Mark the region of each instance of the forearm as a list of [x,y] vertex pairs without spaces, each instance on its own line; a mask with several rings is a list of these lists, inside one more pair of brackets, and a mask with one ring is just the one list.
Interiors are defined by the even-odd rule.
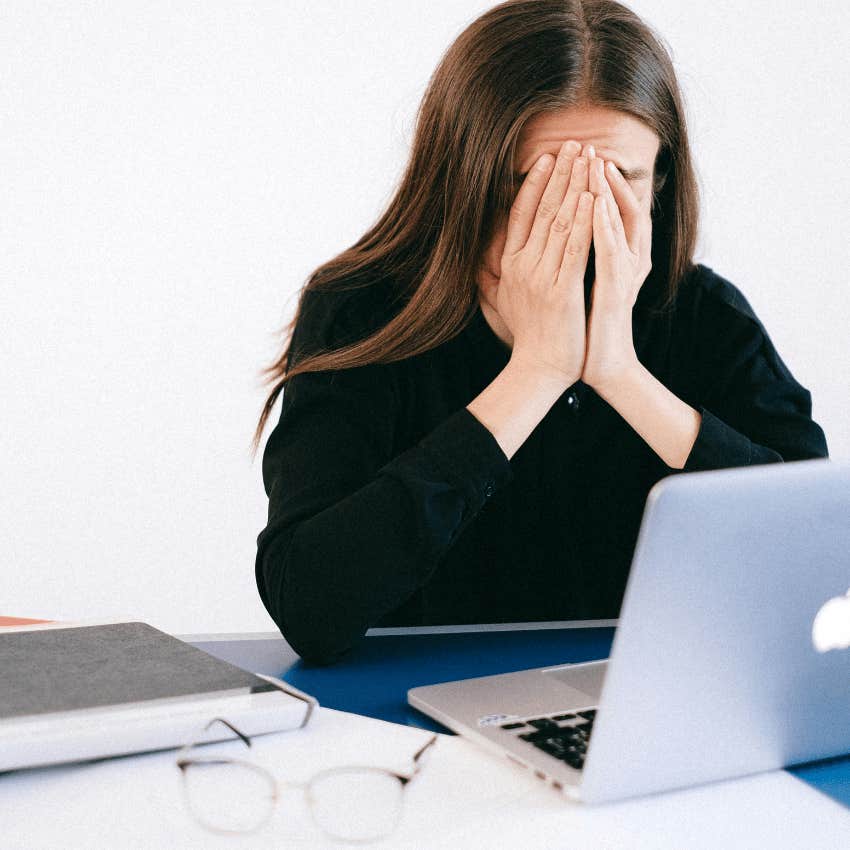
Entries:
[[538,368],[522,360],[520,355],[514,354],[499,374],[466,408],[491,432],[509,460],[514,455],[569,385],[565,378],[544,373]]
[[304,516],[306,509],[295,502],[279,507],[273,545],[258,549],[257,580],[263,602],[295,650],[307,660],[327,664],[349,649],[383,614],[399,605],[424,583],[459,533],[471,522],[493,489],[511,477],[509,460],[569,384],[516,357],[474,400],[420,442],[379,469],[372,481],[313,515]]
[[700,413],[673,393],[637,360],[635,365],[615,380],[599,388],[593,387],[594,391],[618,412],[661,458],[668,467],[679,469],[683,468],[697,438],[702,418]]
[[294,531],[284,534],[265,566],[267,586],[275,606],[276,620],[284,636],[303,659],[317,663],[330,663],[349,650],[383,614],[396,607],[427,580],[461,522],[466,499],[437,476],[430,480],[400,462],[391,465],[364,488],[300,523]]
[[[414,445],[375,470],[364,467],[358,477],[372,477],[356,490],[348,486],[338,473],[326,472],[320,490],[311,491],[308,477],[297,473],[299,452],[278,447],[275,457],[280,469],[297,470],[270,487],[274,495],[270,521],[259,537],[255,568],[258,588],[264,605],[292,646],[306,660],[327,664],[352,647],[384,614],[400,605],[425,583],[457,536],[473,520],[489,496],[512,477],[510,464],[490,432],[466,408],[460,408]],[[300,396],[303,418],[289,417],[290,431],[297,431],[299,424],[316,428],[306,411],[318,411],[318,397]],[[356,428],[348,434],[339,429],[334,442],[342,445],[360,431]],[[369,450],[364,446],[356,456],[364,459]]]

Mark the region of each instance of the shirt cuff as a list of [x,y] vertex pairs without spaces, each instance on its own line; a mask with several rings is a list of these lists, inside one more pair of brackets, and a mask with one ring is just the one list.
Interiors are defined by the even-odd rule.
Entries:
[[746,436],[729,425],[700,404],[698,408],[702,418],[700,428],[694,444],[683,468],[677,471],[688,472],[753,465],[783,461],[782,455],[772,449],[755,443]]
[[473,512],[479,508],[499,489],[513,478],[513,470],[509,460],[490,430],[473,415],[466,407],[462,407],[444,420],[427,434],[419,444],[431,457],[442,475],[465,493],[472,506]]

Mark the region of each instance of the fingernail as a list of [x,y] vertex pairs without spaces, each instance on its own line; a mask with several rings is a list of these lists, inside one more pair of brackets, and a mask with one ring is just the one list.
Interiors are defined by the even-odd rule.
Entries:
[[588,157],[595,157],[595,149],[593,145],[588,145]]

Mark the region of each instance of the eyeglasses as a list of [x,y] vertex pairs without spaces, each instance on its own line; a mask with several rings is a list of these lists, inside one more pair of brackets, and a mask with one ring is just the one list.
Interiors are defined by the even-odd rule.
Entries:
[[[214,757],[188,757],[188,753],[201,742],[195,741],[184,745],[178,754],[176,763],[181,772],[184,797],[190,812],[198,823],[212,832],[227,834],[256,832],[267,823],[275,809],[284,786],[303,788],[314,823],[330,837],[350,844],[378,840],[391,834],[400,822],[404,789],[424,765],[424,755],[437,739],[435,734],[413,755],[413,770],[406,774],[378,767],[355,765],[337,767],[318,772],[303,782],[279,780],[263,767],[245,759]],[[222,723],[235,733],[246,746],[251,747],[251,739],[224,718],[215,717],[205,726],[205,733],[214,723]]]

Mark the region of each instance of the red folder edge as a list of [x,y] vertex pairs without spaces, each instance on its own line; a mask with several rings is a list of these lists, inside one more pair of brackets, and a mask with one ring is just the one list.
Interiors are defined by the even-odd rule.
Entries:
[[39,619],[4,616],[0,616],[0,628],[7,626],[13,626],[37,623],[41,623],[60,622],[58,621]]

